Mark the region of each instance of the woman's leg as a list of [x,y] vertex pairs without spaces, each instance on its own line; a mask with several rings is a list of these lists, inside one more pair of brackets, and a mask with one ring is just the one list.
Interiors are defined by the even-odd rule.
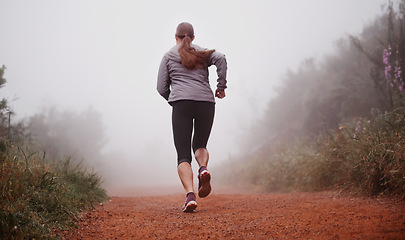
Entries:
[[182,163],[178,165],[178,174],[186,193],[193,192],[194,192],[193,181],[193,174],[191,166],[188,162],[182,162]]
[[193,174],[191,166],[192,155],[191,154],[191,140],[193,128],[193,123],[192,106],[190,101],[180,101],[172,104],[173,108],[172,117],[172,122],[174,142],[176,149],[178,157],[178,174],[184,188],[187,194],[185,203],[181,210],[184,212],[193,212],[197,205],[196,198],[194,193],[193,180]]
[[213,123],[215,110],[215,104],[206,102],[200,102],[195,118],[194,126],[193,147],[195,158],[199,165],[198,177],[199,181],[198,194],[201,198],[208,196],[211,191],[211,186],[210,184],[211,176],[207,168],[209,158],[209,154],[206,148],[207,143],[209,138]]
[[191,142],[193,127],[193,117],[190,111],[192,109],[189,101],[179,101],[172,104],[173,108],[172,115],[172,121],[174,144],[177,152],[178,170],[178,174],[186,193],[193,192],[193,175],[191,167],[191,162],[192,158],[191,151]]

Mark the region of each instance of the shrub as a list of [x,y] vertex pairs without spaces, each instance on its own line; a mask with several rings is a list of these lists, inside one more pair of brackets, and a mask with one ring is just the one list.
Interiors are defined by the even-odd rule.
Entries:
[[[235,184],[244,182],[248,186],[268,191],[314,191],[345,188],[355,192],[360,192],[372,195],[381,194],[394,194],[405,195],[405,108],[398,108],[391,112],[383,113],[373,110],[370,119],[361,119],[357,121],[348,123],[340,127],[321,140],[311,139],[302,139],[287,143],[273,143],[273,146],[265,151],[260,151],[248,158],[247,163],[235,164],[224,173],[224,182]],[[238,176],[238,181],[229,176]]]
[[5,143],[6,147],[5,151],[1,152],[0,165],[0,192],[2,200],[0,204],[0,239],[25,239],[38,238],[43,239],[52,237],[52,229],[65,229],[72,225],[74,217],[81,211],[92,206],[97,203],[105,201],[108,197],[104,189],[100,188],[100,180],[96,174],[90,174],[80,168],[80,166],[72,167],[69,160],[64,161],[64,163],[57,166],[53,166],[47,163],[44,156],[39,153],[31,153],[28,147],[21,146],[15,146]]
[[[362,191],[367,192],[372,195],[382,193],[405,194],[405,129],[405,108],[398,108],[391,112],[381,113],[377,110],[373,110],[370,120],[364,119],[357,122],[356,127],[353,132],[346,131],[344,142],[335,141],[331,143],[331,147],[339,149],[346,164],[350,167],[348,169],[346,182]],[[337,158],[330,150],[324,152],[325,157],[330,159]]]

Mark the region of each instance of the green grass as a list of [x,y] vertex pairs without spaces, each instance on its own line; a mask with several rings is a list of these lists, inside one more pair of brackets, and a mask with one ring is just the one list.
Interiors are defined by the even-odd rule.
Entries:
[[108,197],[104,189],[100,187],[100,179],[97,174],[89,173],[79,167],[80,165],[73,166],[70,159],[65,160],[55,166],[47,161],[40,153],[30,152],[29,148],[24,146],[14,146],[4,142],[3,141],[0,159],[0,192],[1,196],[0,209],[0,239],[45,239],[55,237],[52,230],[59,229],[67,229],[75,224],[73,219],[82,211],[91,207],[108,199]]
[[[353,192],[371,195],[384,194],[392,194],[405,196],[405,108],[398,108],[392,112],[382,113],[374,110],[369,119],[360,119],[343,125],[320,140],[312,139],[302,139],[286,143],[273,143],[271,148],[265,151],[261,151],[248,157],[247,163],[240,162],[239,164],[232,162],[226,164],[222,180],[226,183],[238,184],[266,191],[315,191],[337,189],[345,189]],[[231,176],[238,176],[237,179]]]

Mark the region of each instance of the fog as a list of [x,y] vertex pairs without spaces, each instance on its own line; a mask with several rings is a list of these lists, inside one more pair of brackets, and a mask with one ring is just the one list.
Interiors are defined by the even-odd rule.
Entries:
[[[239,140],[255,120],[259,119],[269,100],[277,94],[275,90],[287,69],[296,69],[305,58],[319,58],[333,51],[334,42],[347,34],[358,35],[364,25],[374,20],[376,15],[381,13],[381,5],[388,1],[382,0],[307,0],[269,1],[265,0],[217,1],[162,1],[128,1],[88,0],[84,1],[20,0],[0,0],[0,64],[7,67],[5,74],[7,84],[1,91],[1,97],[7,98],[12,109],[16,114],[13,121],[24,119],[48,108],[55,107],[61,111],[80,112],[90,107],[101,113],[106,139],[103,150],[107,163],[95,163],[108,166],[105,183],[112,193],[120,183],[126,187],[157,186],[180,185],[176,171],[176,159],[171,130],[171,108],[156,90],[157,71],[163,54],[175,44],[174,33],[178,23],[185,21],[193,23],[196,37],[194,43],[201,46],[214,49],[226,55],[228,64],[228,82],[227,97],[216,102],[216,116],[208,147],[211,166],[226,161],[230,156],[238,154]],[[211,87],[216,87],[215,67],[210,72]],[[77,138],[86,139],[86,131]]]

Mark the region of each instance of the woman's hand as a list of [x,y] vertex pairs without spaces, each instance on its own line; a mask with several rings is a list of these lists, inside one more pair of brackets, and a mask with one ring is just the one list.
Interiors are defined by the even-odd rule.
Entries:
[[215,92],[215,97],[220,98],[221,99],[225,97],[226,95],[224,90],[220,90],[218,88]]

